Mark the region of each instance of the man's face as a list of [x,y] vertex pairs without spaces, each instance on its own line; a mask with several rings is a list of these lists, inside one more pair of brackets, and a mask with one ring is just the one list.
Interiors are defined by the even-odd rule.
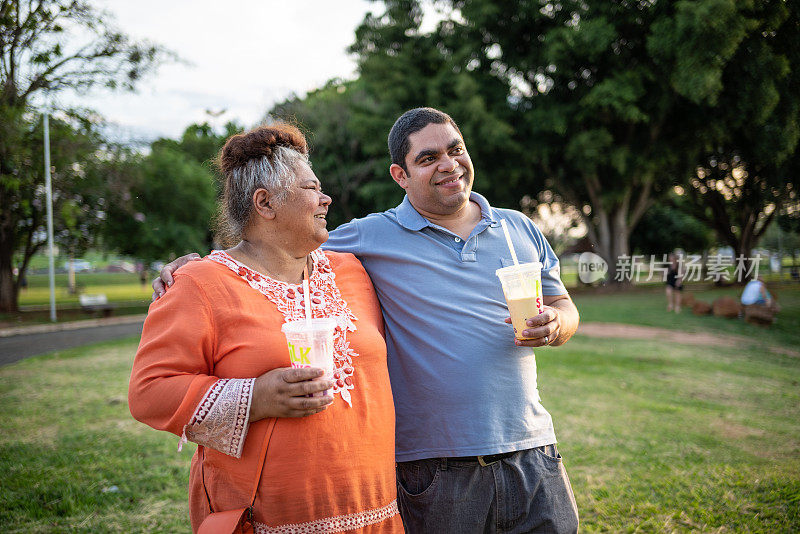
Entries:
[[405,189],[411,203],[420,213],[440,216],[454,213],[464,208],[468,203],[473,180],[473,168],[463,140],[455,128],[449,123],[439,124],[431,123],[421,130],[409,136],[410,148],[405,160],[407,171],[398,165],[392,165],[390,171],[396,182]]

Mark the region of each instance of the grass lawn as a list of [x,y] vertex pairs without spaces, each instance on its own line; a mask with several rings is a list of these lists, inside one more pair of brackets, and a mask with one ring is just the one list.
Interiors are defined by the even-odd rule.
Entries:
[[[81,292],[87,294],[105,293],[110,302],[149,302],[152,292],[149,280],[143,287],[140,281],[138,275],[133,273],[76,273],[76,284],[81,288]],[[34,306],[49,305],[49,279],[47,274],[28,275],[29,285],[27,289],[20,292],[19,302],[20,306]],[[57,305],[78,305],[78,294],[70,295],[68,291],[67,274],[56,274],[55,279]]]
[[127,408],[127,383],[137,340],[125,340],[33,358],[0,369],[0,403],[4,412],[0,425],[0,523],[3,532],[188,532],[187,482],[189,461],[194,445],[177,454],[178,437],[155,431],[132,419]]
[[[141,285],[138,275],[130,273],[76,273],[76,282],[83,294],[105,294],[109,302],[115,306],[114,316],[146,313],[151,300],[152,288],[149,281],[145,286]],[[47,275],[28,275],[29,287],[21,291],[19,297],[20,312],[12,314],[0,314],[0,328],[41,323],[49,323],[49,280]],[[59,322],[75,321],[100,316],[99,312],[92,315],[83,312],[79,306],[78,294],[68,294],[67,274],[57,274],[55,278],[57,317]]]
[[[538,351],[540,390],[545,405],[551,412],[581,513],[582,532],[800,532],[800,358],[758,350],[758,335],[772,335],[773,343],[797,350],[797,332],[764,329],[711,317],[668,316],[662,310],[661,293],[644,291],[621,295],[575,295],[584,319],[741,333],[753,337],[753,345],[737,348],[681,346],[679,332],[672,346],[657,341],[600,339],[577,336],[566,346]],[[137,341],[127,340],[36,357],[0,369],[0,488],[0,524],[5,532],[188,532],[186,483],[192,448],[176,454],[177,437],[150,429],[130,418],[127,407],[127,381]],[[790,291],[780,296],[787,322],[797,324],[796,310],[800,296]]]
[[[756,343],[780,343],[800,350],[800,283],[772,284],[782,310],[777,316],[777,322],[768,328],[752,325],[737,319],[728,319],[711,316],[694,316],[690,309],[685,308],[678,314],[666,312],[666,299],[663,285],[656,288],[637,288],[631,291],[608,293],[573,292],[572,297],[579,310],[582,322],[611,322],[668,328],[676,331],[676,341],[680,339],[680,331],[699,332],[710,332],[723,335],[734,334],[751,338]],[[711,303],[721,296],[729,296],[740,299],[742,287],[716,288],[705,286],[689,286],[683,293],[694,295],[696,299]]]

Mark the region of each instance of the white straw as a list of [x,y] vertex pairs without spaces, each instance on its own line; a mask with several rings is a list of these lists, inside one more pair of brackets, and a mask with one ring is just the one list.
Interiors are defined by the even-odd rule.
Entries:
[[305,306],[305,312],[306,324],[310,329],[311,323],[311,306],[309,286],[308,277],[309,277],[307,265],[304,271],[304,275],[302,283],[303,285],[304,300]]
[[515,252],[507,226],[506,219],[501,219],[501,224],[509,250],[511,254],[513,261],[515,265],[519,265],[518,259]]

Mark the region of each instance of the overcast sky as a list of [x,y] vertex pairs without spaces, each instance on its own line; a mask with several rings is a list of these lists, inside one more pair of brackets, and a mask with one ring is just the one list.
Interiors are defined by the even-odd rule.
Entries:
[[177,137],[188,124],[210,120],[206,110],[228,110],[216,121],[220,124],[235,119],[247,127],[255,124],[272,105],[294,93],[302,95],[334,77],[351,78],[355,76],[355,61],[345,50],[354,41],[354,31],[369,10],[378,12],[382,5],[363,0],[231,0],[224,2],[217,0],[94,0],[95,5],[113,14],[120,29],[132,37],[157,42],[176,52],[190,64],[166,64],[140,84],[137,93],[101,92],[77,99],[75,103],[93,108],[133,137],[152,138],[159,136]]

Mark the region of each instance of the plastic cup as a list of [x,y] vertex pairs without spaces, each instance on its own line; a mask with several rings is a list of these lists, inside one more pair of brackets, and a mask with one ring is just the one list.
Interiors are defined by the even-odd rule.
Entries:
[[[320,318],[309,321],[303,320],[295,321],[283,324],[281,329],[286,337],[291,365],[294,368],[321,367],[325,373],[322,378],[332,380],[334,364],[333,351],[333,335],[337,324],[334,318]],[[330,390],[316,393],[312,396],[321,396],[329,394]]]
[[541,276],[542,263],[538,262],[532,262],[500,268],[495,273],[500,279],[512,321],[515,337],[519,339],[529,339],[522,336],[522,332],[527,328],[526,320],[543,312],[543,302]]

